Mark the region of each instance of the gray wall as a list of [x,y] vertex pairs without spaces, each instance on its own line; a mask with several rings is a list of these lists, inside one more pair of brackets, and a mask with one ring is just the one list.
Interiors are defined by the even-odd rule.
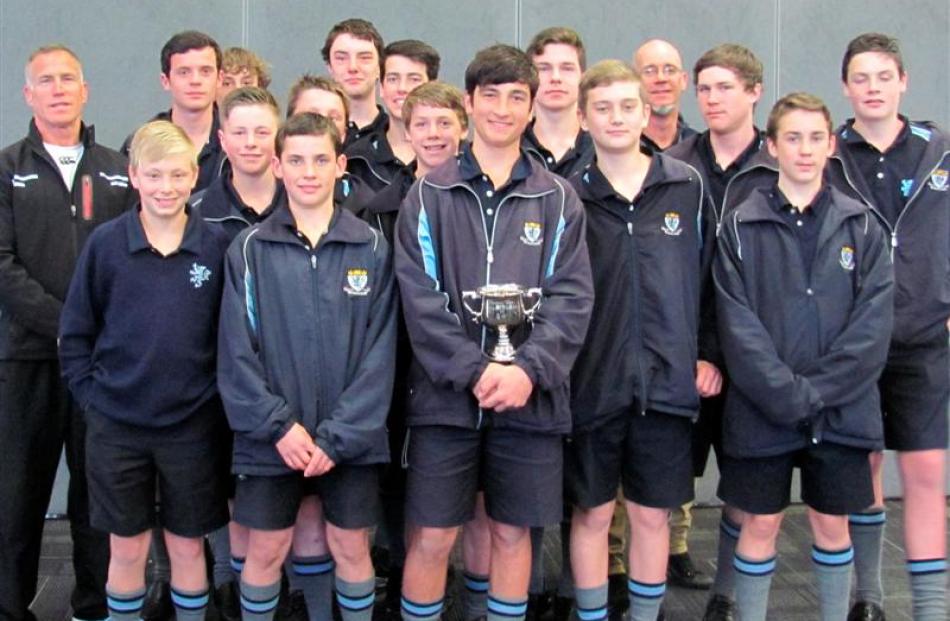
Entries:
[[[793,90],[809,90],[824,97],[839,121],[849,113],[838,80],[840,58],[847,41],[857,33],[873,29],[893,33],[901,39],[911,80],[904,108],[909,116],[950,125],[950,3],[946,0],[711,0],[626,0],[481,0],[473,1],[417,0],[403,2],[307,0],[179,0],[122,2],[115,0],[86,0],[76,3],[53,0],[0,0],[0,145],[21,138],[30,114],[22,99],[22,66],[31,49],[54,40],[72,46],[83,60],[91,92],[86,118],[97,125],[101,142],[115,146],[139,124],[169,104],[159,85],[159,49],[170,34],[189,27],[210,32],[223,46],[242,45],[257,51],[273,65],[275,95],[284,98],[291,82],[304,71],[324,72],[319,52],[326,32],[336,20],[359,15],[373,20],[386,40],[413,37],[428,41],[443,53],[443,78],[460,84],[465,65],[477,49],[495,41],[523,46],[541,28],[558,23],[575,27],[584,36],[591,61],[609,57],[628,59],[639,42],[654,35],[667,38],[681,47],[687,67],[705,50],[722,41],[740,42],[755,51],[766,65],[765,96],[759,110],[759,123],[778,95]],[[700,124],[692,93],[686,97],[685,115],[692,125]]]
[[[570,25],[585,38],[590,62],[609,57],[629,59],[638,43],[649,37],[663,37],[679,45],[688,68],[704,50],[724,41],[740,42],[753,50],[766,65],[765,94],[757,116],[761,125],[772,102],[781,94],[794,90],[808,90],[825,97],[837,121],[845,118],[850,110],[840,91],[839,64],[846,42],[861,31],[880,30],[901,38],[911,82],[903,110],[911,117],[950,125],[950,2],[943,0],[715,0],[706,3],[695,0],[485,0],[462,2],[418,0],[400,2],[308,0],[176,0],[154,1],[84,0],[72,3],[53,0],[0,0],[0,145],[12,142],[23,136],[30,114],[22,99],[22,67],[32,48],[57,41],[71,46],[83,60],[91,95],[85,118],[96,125],[100,142],[117,147],[128,133],[169,103],[159,84],[159,50],[171,33],[188,28],[205,30],[224,46],[239,45],[254,49],[273,65],[273,92],[283,100],[291,82],[304,71],[325,72],[319,52],[329,26],[345,17],[360,16],[373,20],[386,40],[423,38],[443,52],[443,78],[460,84],[465,65],[477,49],[495,41],[524,46],[534,33],[549,25]],[[697,489],[701,502],[714,499],[714,469]],[[701,124],[692,94],[686,96],[685,116],[694,127]],[[898,493],[893,464],[889,464],[888,494]],[[61,481],[51,510],[62,511],[64,506]]]

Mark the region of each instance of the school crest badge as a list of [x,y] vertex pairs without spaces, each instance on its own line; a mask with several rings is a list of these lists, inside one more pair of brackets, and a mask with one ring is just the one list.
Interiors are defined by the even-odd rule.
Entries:
[[520,239],[524,244],[532,246],[537,246],[541,244],[543,240],[542,235],[542,227],[539,222],[525,221],[523,228],[523,234]]
[[937,169],[931,174],[929,184],[928,184],[931,189],[937,191],[947,191],[950,186],[948,183],[948,177],[950,174],[947,169]]
[[851,247],[846,245],[841,248],[839,260],[839,263],[844,270],[851,271],[855,269],[854,249]]
[[370,291],[370,287],[368,287],[368,270],[361,268],[351,268],[347,270],[346,281],[347,283],[343,290],[349,295],[354,296],[366,296]]
[[196,289],[202,287],[204,283],[210,280],[212,274],[211,270],[206,267],[195,262],[192,264],[190,272],[189,271],[190,282]]
[[680,216],[677,212],[667,212],[664,216],[664,223],[661,229],[664,234],[671,236],[679,236],[682,232]]

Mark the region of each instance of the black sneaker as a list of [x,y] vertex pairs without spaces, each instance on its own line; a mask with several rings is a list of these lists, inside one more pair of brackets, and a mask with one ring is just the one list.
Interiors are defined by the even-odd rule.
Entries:
[[713,582],[712,578],[697,569],[694,565],[690,557],[688,552],[684,553],[672,555],[668,557],[667,579],[670,584],[684,588],[700,590],[707,590],[711,587]]
[[171,591],[169,582],[162,580],[154,580],[147,590],[144,599],[141,614],[142,621],[169,621],[174,618],[175,614],[171,596]]
[[737,618],[735,602],[724,596],[719,594],[714,594],[707,603],[703,621],[733,621]]
[[228,581],[215,588],[214,596],[215,604],[218,611],[219,617],[225,621],[241,621],[241,611],[239,587],[236,581]]
[[625,573],[617,573],[608,575],[608,615],[611,621],[622,619],[624,613],[628,610],[630,601],[627,586],[628,578]]
[[552,621],[570,621],[574,600],[571,598],[559,596],[555,596],[552,609]]
[[846,621],[885,621],[885,615],[883,609],[876,604],[868,602],[856,602],[851,609]]

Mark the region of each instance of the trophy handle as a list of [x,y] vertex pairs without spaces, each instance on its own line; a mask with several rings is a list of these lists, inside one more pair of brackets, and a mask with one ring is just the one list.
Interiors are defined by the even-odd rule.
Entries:
[[[539,287],[533,287],[525,290],[522,296],[522,305],[525,316],[529,321],[533,321],[533,316],[540,306],[542,301],[542,289]],[[532,297],[536,298],[533,304],[528,307],[525,307],[524,302],[525,297]]]
[[466,310],[472,315],[472,319],[474,323],[479,323],[482,313],[481,308],[477,311],[470,306],[466,300],[470,299],[475,300],[481,297],[477,291],[463,291],[461,301]]

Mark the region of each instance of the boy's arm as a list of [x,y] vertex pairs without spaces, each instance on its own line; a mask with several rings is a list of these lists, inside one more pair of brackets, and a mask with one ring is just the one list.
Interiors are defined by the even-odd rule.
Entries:
[[544,390],[551,390],[564,384],[583,343],[589,322],[593,304],[593,283],[585,232],[586,218],[582,205],[573,188],[562,183],[565,205],[555,233],[556,237],[542,283],[542,301],[534,317],[530,335],[525,342],[518,347],[514,363],[526,372],[533,385]]
[[[373,299],[359,364],[355,373],[335,404],[329,418],[319,423],[313,440],[335,464],[356,459],[373,449],[374,445],[386,444],[378,441],[385,436],[386,421],[392,397],[394,383],[397,319],[394,279],[389,249],[381,233],[377,233],[379,238],[376,253],[376,285],[371,293]],[[341,352],[342,357],[349,352]]]
[[17,255],[17,244],[13,212],[12,181],[8,178],[0,180],[0,295],[3,311],[9,314],[20,325],[50,339],[56,338],[58,332],[62,302],[45,290],[43,286],[29,274]]
[[852,402],[874,388],[887,360],[893,317],[893,271],[884,232],[870,215],[867,222],[866,249],[859,266],[860,272],[856,295],[847,326],[834,340],[825,354],[807,366],[803,374],[818,392],[826,408],[841,406]]
[[94,354],[96,341],[102,325],[102,316],[99,302],[96,298],[94,280],[97,275],[95,268],[95,241],[97,236],[93,235],[78,259],[62,311],[59,331],[59,357],[61,365],[61,372],[77,402],[84,410],[88,408],[94,383]]
[[217,373],[219,390],[232,430],[255,440],[275,443],[285,436],[295,421],[285,399],[271,392],[267,383],[265,370],[259,356],[257,303],[254,276],[244,262],[244,246],[251,241],[246,235],[240,235],[230,247],[225,262],[225,281],[222,299],[218,339]]
[[423,183],[417,181],[409,191],[397,217],[394,265],[404,315],[414,355],[425,371],[429,379],[437,386],[449,387],[458,392],[466,391],[475,385],[488,363],[478,344],[469,337],[462,324],[463,319],[449,309],[449,296],[441,290],[438,246],[439,240],[435,240],[421,196]]
[[805,377],[795,374],[787,364],[781,360],[765,327],[750,306],[745,290],[741,260],[737,251],[736,232],[731,224],[735,211],[721,229],[713,271],[716,290],[719,336],[723,355],[732,385],[757,406],[766,418],[776,425],[792,428],[813,417],[823,406],[819,393]]

